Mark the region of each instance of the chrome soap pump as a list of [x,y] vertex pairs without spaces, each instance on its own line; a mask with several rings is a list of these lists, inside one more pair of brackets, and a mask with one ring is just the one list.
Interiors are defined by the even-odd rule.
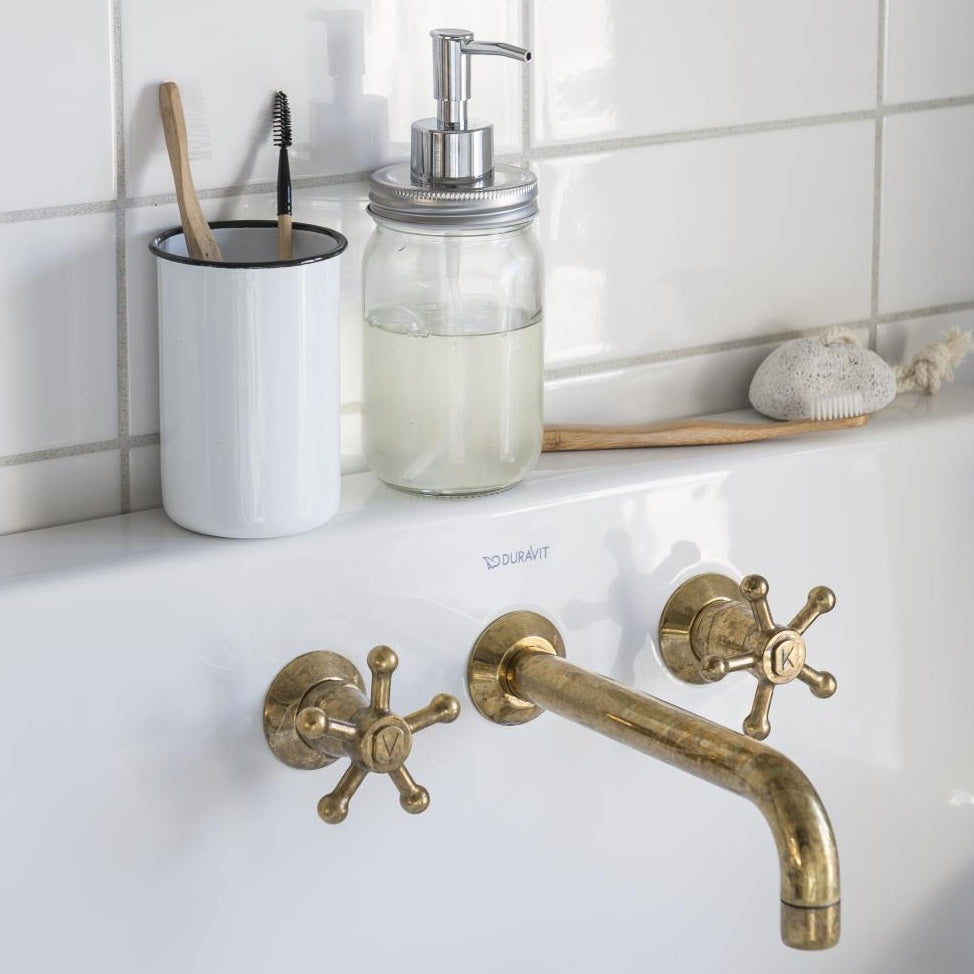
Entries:
[[542,267],[540,249],[530,227],[537,212],[537,178],[527,169],[493,163],[493,125],[467,119],[472,55],[500,55],[529,62],[531,53],[509,44],[477,42],[467,29],[431,30],[437,117],[415,121],[411,131],[411,161],[382,168],[372,175],[368,209],[376,224],[364,255],[363,442],[367,461],[379,478],[397,488],[425,494],[458,495],[483,493],[507,488],[522,479],[539,457],[542,437]]

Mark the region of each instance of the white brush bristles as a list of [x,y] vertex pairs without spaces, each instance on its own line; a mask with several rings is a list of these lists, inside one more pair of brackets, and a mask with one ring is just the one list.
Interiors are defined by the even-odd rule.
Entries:
[[862,392],[856,391],[847,393],[820,396],[807,402],[805,411],[808,418],[814,421],[825,421],[856,417],[864,414],[866,410]]
[[195,85],[180,83],[180,90],[187,133],[187,141],[190,161],[209,161],[213,156],[209,118],[202,90]]

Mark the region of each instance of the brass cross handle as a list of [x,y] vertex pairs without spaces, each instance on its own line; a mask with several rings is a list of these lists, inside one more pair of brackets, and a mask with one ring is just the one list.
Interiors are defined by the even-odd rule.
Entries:
[[429,792],[414,781],[404,765],[411,751],[414,735],[432,724],[453,722],[459,714],[459,701],[447,694],[437,694],[428,705],[403,718],[390,711],[391,680],[399,659],[390,647],[379,646],[370,651],[367,662],[372,675],[371,698],[365,698],[362,678],[350,662],[338,654],[319,651],[299,656],[278,673],[267,694],[264,711],[265,736],[274,754],[290,766],[305,769],[324,767],[344,755],[352,761],[335,788],[318,802],[318,813],[323,820],[334,825],[346,819],[350,800],[370,772],[388,774],[399,792],[402,809],[414,814],[424,811],[429,805]]
[[761,741],[770,733],[769,713],[775,687],[797,679],[808,685],[815,697],[828,698],[836,691],[836,680],[830,673],[817,671],[807,664],[804,634],[817,617],[835,607],[835,594],[823,585],[810,590],[806,603],[785,628],[776,625],[767,602],[768,582],[758,574],[745,577],[739,586],[724,575],[702,574],[681,585],[672,595],[662,613],[660,625],[660,647],[666,665],[677,677],[692,683],[717,682],[729,673],[747,669],[759,681],[751,709],[743,724],[744,734]]

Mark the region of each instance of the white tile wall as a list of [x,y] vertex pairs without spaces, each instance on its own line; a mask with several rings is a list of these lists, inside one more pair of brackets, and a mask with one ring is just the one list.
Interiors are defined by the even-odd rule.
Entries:
[[974,105],[892,116],[886,121],[880,279],[880,311],[892,311],[961,302],[971,298],[974,279]]
[[[159,428],[157,327],[155,309],[157,293],[155,263],[148,250],[149,242],[162,231],[179,223],[178,209],[175,203],[155,206],[144,206],[131,209],[126,213],[126,269],[129,432],[136,435],[157,432]],[[209,220],[213,220],[220,201],[206,200],[203,211]]]
[[[271,140],[270,111],[273,90],[287,91],[294,128],[293,177],[365,171],[408,156],[409,125],[415,118],[433,115],[429,28],[460,23],[485,37],[510,38],[519,35],[519,4],[513,0],[226,0],[169,0],[165,3],[122,0],[127,188],[130,196],[171,192],[171,180],[158,122],[157,87],[161,80],[175,80],[188,89],[186,112],[190,134],[203,133],[197,150],[210,149],[194,168],[197,189],[273,180],[277,156]],[[482,59],[473,88],[478,112],[496,120],[499,151],[512,151],[520,144],[520,74],[500,59]]]
[[549,364],[557,366],[595,358],[613,358],[759,336],[831,322],[854,320],[869,315],[872,238],[873,127],[866,121],[631,148],[543,161],[538,166],[543,212],[540,226],[550,284],[546,318]]
[[0,11],[0,91],[5,93],[4,148],[0,182],[0,211],[6,211],[108,200],[115,196],[115,164],[113,110],[111,5],[104,0],[63,0],[54,5],[6,2]]
[[669,418],[691,416],[698,411],[701,398],[705,389],[709,412],[719,413],[738,409],[742,406],[741,389],[747,389],[756,369],[775,346],[767,344],[608,369],[581,376],[555,379],[546,384],[544,406],[546,421],[554,423],[636,424],[650,422],[661,417]]
[[117,396],[115,224],[110,212],[50,219],[0,224],[0,378],[0,455],[30,453],[80,443],[110,439],[117,435]]
[[535,75],[533,129],[538,145],[637,136],[867,109],[875,105],[876,85],[877,3],[872,0],[712,0],[688,3],[683,0],[536,0],[534,43],[539,52]]
[[[544,406],[546,420],[552,423],[640,424],[663,418],[682,418],[699,414],[701,401],[706,401],[706,411],[714,414],[737,411],[746,405],[741,393],[748,389],[757,368],[777,345],[771,343],[751,345],[701,354],[685,354],[677,357],[574,375],[568,369],[565,377],[553,379],[546,384]],[[867,327],[850,329],[858,342],[866,346],[869,336]]]
[[974,4],[967,0],[890,0],[887,21],[888,51],[886,99],[890,102],[907,102],[956,96],[968,96],[974,89],[974,57],[971,50],[974,37]]
[[38,460],[31,463],[0,467],[0,533],[12,533],[35,528],[117,514],[121,511],[120,492],[120,453],[116,450]]
[[543,209],[538,228],[546,256],[547,412],[552,421],[636,421],[742,408],[751,372],[777,340],[836,324],[856,326],[890,361],[906,356],[951,323],[974,328],[974,7],[966,0],[540,0],[172,0],[56,0],[46,7],[7,4],[0,33],[0,84],[11,93],[11,132],[31,131],[30,151],[7,151],[0,177],[0,533],[158,505],[158,414],[154,267],[146,241],[178,220],[156,109],[157,82],[172,78],[184,88],[205,211],[210,218],[272,217],[275,159],[267,126],[271,91],[287,89],[294,111],[295,217],[340,228],[351,242],[342,264],[342,460],[345,470],[361,469],[359,264],[370,228],[361,173],[406,156],[409,122],[432,113],[428,28],[467,25],[480,37],[529,44],[536,58],[528,68],[498,58],[474,62],[472,114],[495,120],[500,151],[536,167]]

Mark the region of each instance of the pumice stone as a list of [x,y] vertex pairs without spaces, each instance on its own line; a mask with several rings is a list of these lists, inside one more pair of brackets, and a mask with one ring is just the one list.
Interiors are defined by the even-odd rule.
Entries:
[[754,375],[749,392],[749,399],[754,408],[768,417],[783,420],[795,420],[811,418],[811,406],[816,400],[856,393],[862,393],[865,414],[872,413],[888,405],[896,396],[896,379],[893,370],[879,355],[848,340],[829,340],[828,335],[821,338],[795,339],[782,344],[764,360]]

